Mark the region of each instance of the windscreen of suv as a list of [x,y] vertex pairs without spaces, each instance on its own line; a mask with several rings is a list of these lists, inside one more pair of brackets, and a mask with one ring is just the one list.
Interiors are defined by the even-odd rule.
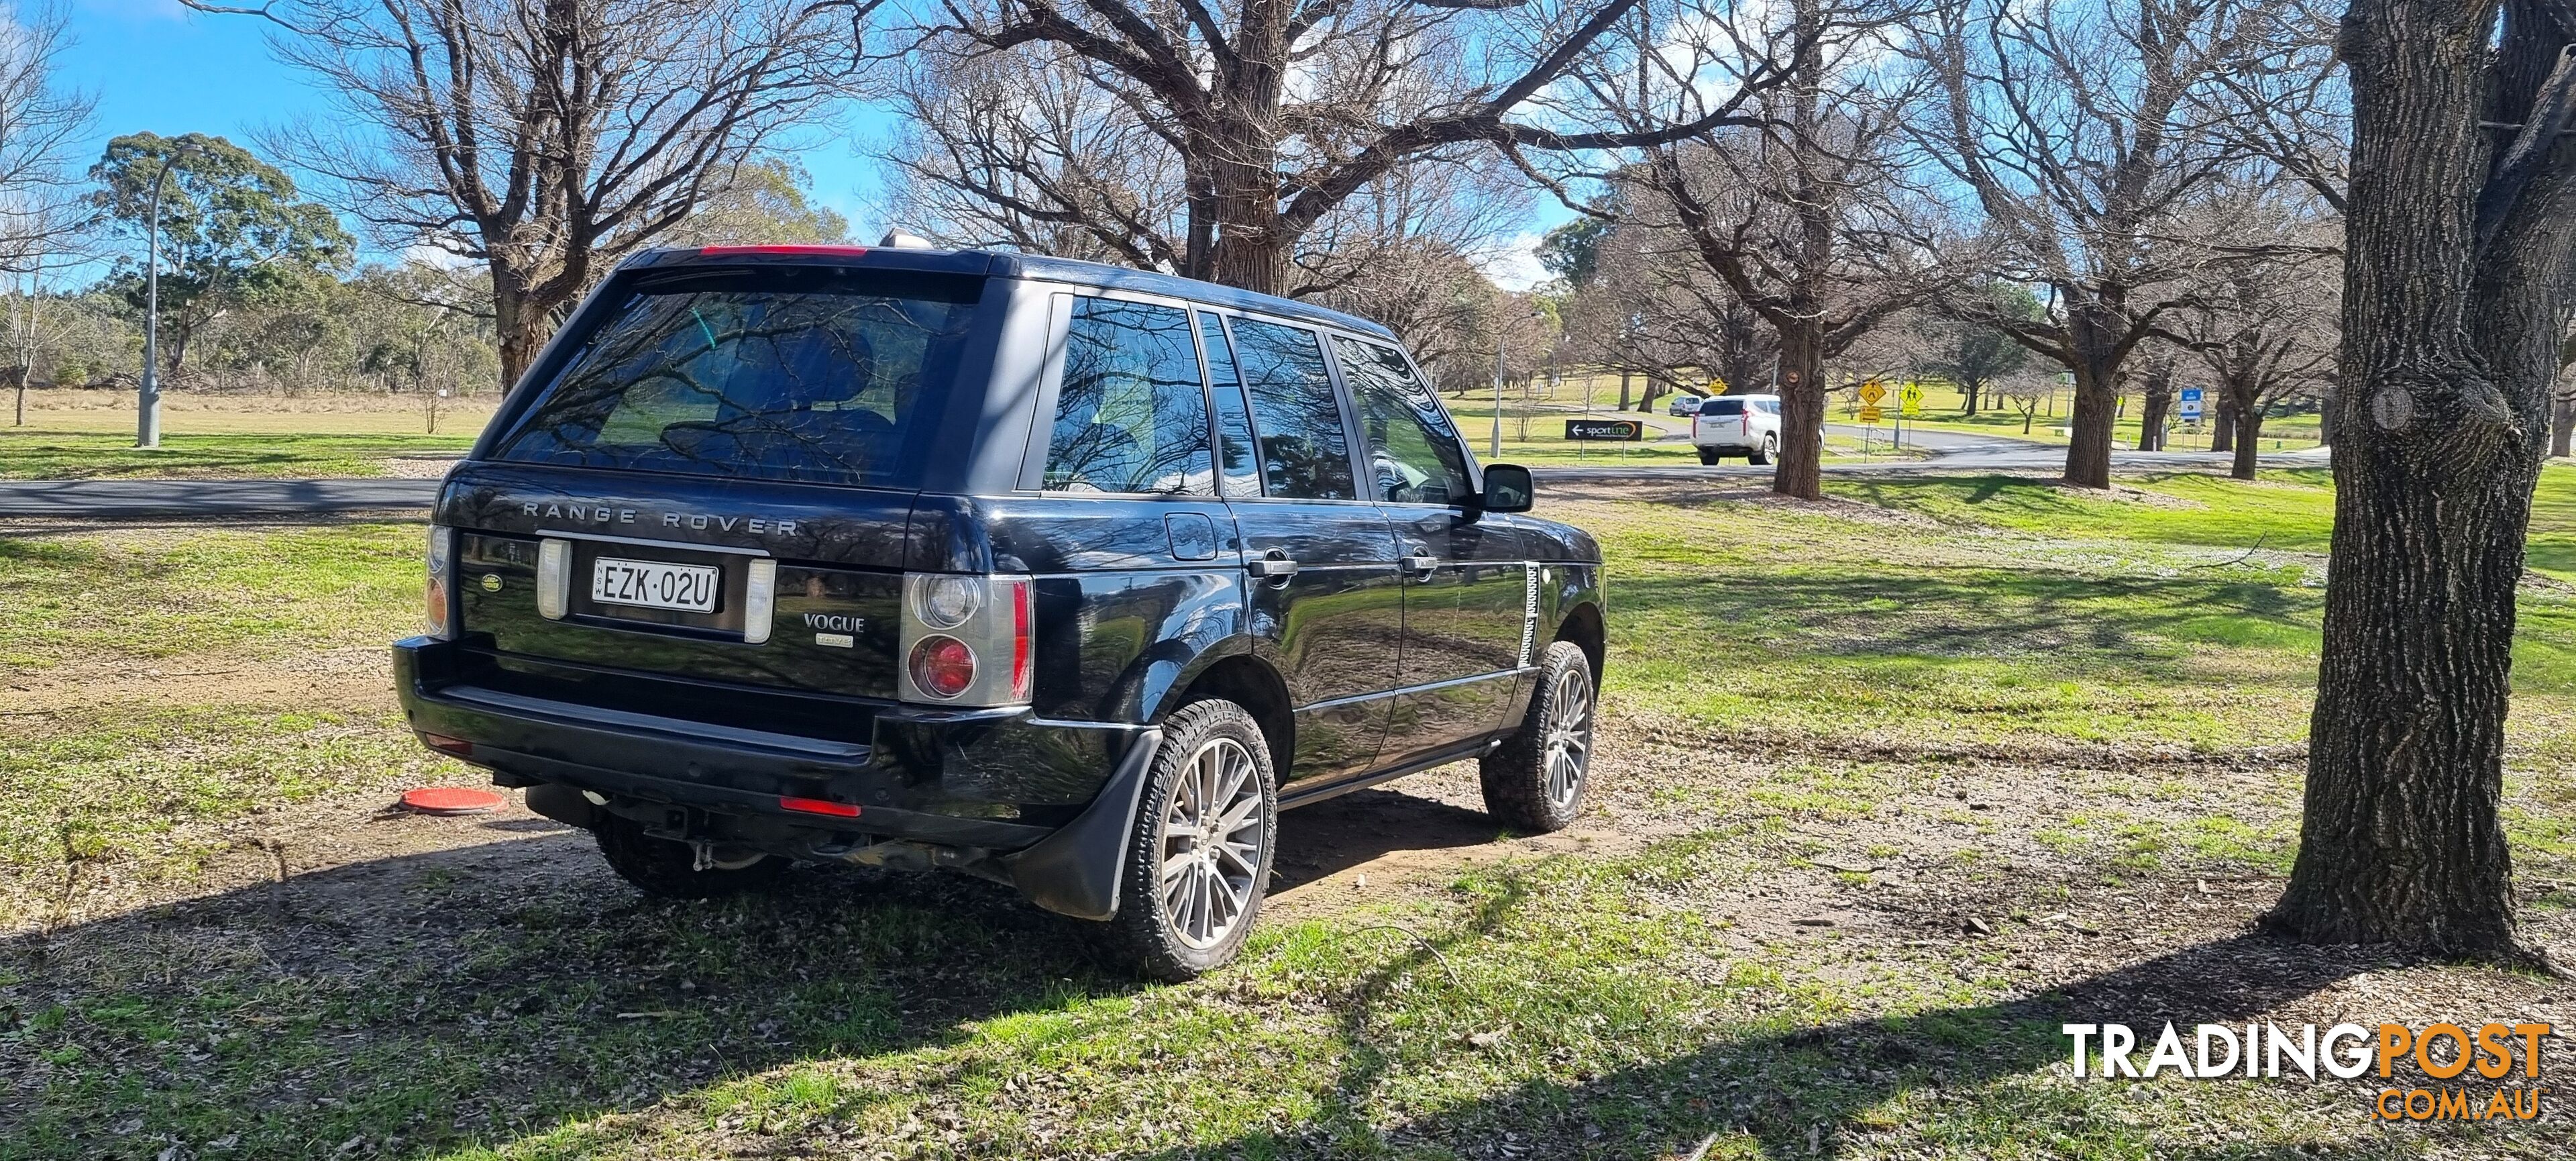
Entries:
[[904,453],[917,411],[936,417],[936,399],[946,394],[979,281],[819,269],[702,278],[638,290],[598,325],[494,453],[499,460],[823,483],[909,486],[917,474]]

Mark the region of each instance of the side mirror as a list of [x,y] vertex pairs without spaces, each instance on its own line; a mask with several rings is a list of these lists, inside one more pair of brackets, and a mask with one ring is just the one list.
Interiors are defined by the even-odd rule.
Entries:
[[1481,498],[1481,507],[1485,512],[1514,513],[1529,511],[1534,503],[1534,482],[1528,467],[1511,464],[1488,464],[1483,467],[1484,492]]

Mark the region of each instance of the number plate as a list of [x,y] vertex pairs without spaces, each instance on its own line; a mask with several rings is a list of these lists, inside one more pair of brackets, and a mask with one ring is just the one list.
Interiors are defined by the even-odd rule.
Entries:
[[719,570],[714,567],[601,557],[594,561],[592,598],[595,602],[659,609],[706,613],[714,611]]

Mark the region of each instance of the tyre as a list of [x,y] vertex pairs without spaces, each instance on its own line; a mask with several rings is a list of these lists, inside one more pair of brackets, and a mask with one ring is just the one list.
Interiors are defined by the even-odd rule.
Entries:
[[1553,642],[1542,655],[1539,681],[1520,730],[1481,762],[1482,793],[1489,813],[1512,828],[1527,833],[1551,833],[1571,823],[1578,813],[1588,777],[1588,765],[1593,745],[1596,692],[1587,655],[1571,642]]
[[1749,463],[1755,465],[1767,465],[1773,463],[1777,456],[1778,448],[1778,440],[1776,435],[1766,435],[1759,448],[1749,455]]
[[617,874],[649,895],[678,899],[706,899],[766,886],[788,867],[786,860],[748,852],[734,852],[720,848],[711,852],[712,860],[701,868],[696,846],[646,834],[641,824],[615,815],[604,815],[593,830],[602,855]]
[[1163,746],[1149,770],[1122,874],[1119,911],[1110,924],[1114,944],[1146,976],[1172,982],[1185,981],[1230,962],[1240,952],[1265,897],[1276,839],[1277,784],[1266,739],[1254,718],[1232,701],[1208,700],[1190,703],[1167,718]]
[[1710,448],[1704,447],[1696,448],[1700,464],[1707,466],[1714,466],[1720,463],[1722,458],[1717,452]]

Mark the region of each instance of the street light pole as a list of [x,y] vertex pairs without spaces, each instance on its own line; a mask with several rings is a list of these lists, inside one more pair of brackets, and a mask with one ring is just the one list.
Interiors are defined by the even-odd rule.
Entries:
[[181,146],[165,157],[156,179],[147,214],[147,299],[144,349],[138,395],[137,448],[157,449],[160,444],[160,397],[157,370],[158,291],[158,227],[161,205],[172,167],[186,146]]

